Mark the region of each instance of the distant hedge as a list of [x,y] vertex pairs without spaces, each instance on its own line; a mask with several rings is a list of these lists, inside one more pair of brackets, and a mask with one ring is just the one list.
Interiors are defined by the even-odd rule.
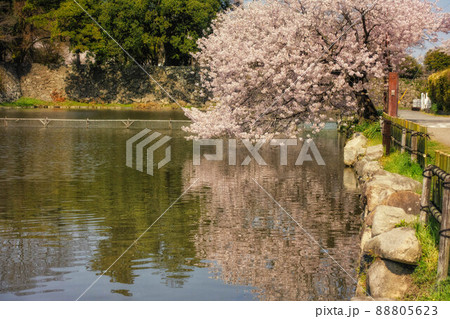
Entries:
[[428,79],[428,90],[429,96],[433,103],[437,104],[438,110],[448,112],[450,112],[450,68],[447,68],[446,70],[432,74]]

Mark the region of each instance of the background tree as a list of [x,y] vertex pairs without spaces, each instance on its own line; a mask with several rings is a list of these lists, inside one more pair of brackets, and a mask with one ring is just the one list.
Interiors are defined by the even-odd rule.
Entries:
[[43,45],[49,44],[50,34],[47,27],[48,21],[44,18],[46,14],[59,6],[61,0],[14,0],[12,1],[0,1],[0,61],[10,62],[20,64],[33,61],[34,57],[36,53],[35,46],[39,43]]
[[439,71],[444,70],[449,67],[450,67],[450,55],[440,48],[437,49],[431,50],[430,50],[426,53],[424,61],[424,65],[425,65],[427,70],[430,71],[435,72]]
[[[88,11],[139,63],[156,65],[163,63],[170,65],[178,65],[187,64],[191,61],[190,52],[197,52],[197,40],[202,36],[218,12],[226,8],[229,3],[222,0],[138,0],[134,1],[122,0],[111,1],[93,0],[79,0],[80,5]],[[129,60],[126,54],[105,34],[94,23],[72,0],[65,0],[54,14],[53,18],[55,22],[53,29],[53,36],[62,40],[68,39],[72,51],[79,53],[88,51],[95,56],[95,61],[99,64],[113,61],[122,63]]]
[[16,39],[16,35],[14,33],[14,27],[17,23],[16,19],[13,15],[13,3],[9,1],[0,1],[0,61],[5,61],[11,53],[13,45]]
[[324,126],[324,120],[333,109],[370,118],[376,115],[376,110],[367,93],[367,85],[371,77],[383,77],[389,70],[397,69],[408,48],[423,42],[425,36],[435,39],[439,30],[447,31],[449,18],[447,14],[441,14],[435,4],[429,1],[409,0],[402,1],[390,0],[304,0],[300,1],[288,0],[280,1],[268,0],[250,4],[218,17],[210,36],[198,42],[202,52],[195,57],[205,69],[204,79],[206,88],[210,90],[218,103],[208,113],[193,109],[184,111],[194,122],[187,131],[202,137],[211,137],[225,135],[234,135],[243,138],[269,136],[280,133],[295,136],[299,133],[299,122],[312,123],[312,128],[317,131]]
[[423,74],[422,66],[414,57],[410,56],[406,56],[404,61],[399,65],[399,73],[400,77],[407,79],[413,79],[419,77]]
[[213,18],[215,17],[217,12],[227,8],[228,2],[213,0],[163,0],[161,3],[161,15],[167,23],[165,30],[165,38],[168,40],[164,42],[164,49],[167,64],[174,65],[189,64],[191,60],[191,53],[197,51],[197,40],[202,37],[209,27]]

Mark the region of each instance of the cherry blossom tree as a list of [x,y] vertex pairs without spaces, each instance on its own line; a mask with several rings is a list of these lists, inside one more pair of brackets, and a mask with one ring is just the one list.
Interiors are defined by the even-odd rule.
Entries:
[[446,54],[450,55],[450,39],[449,39],[445,41],[444,40],[441,46],[441,48]]
[[186,130],[198,137],[205,138],[229,135],[244,138],[268,137],[278,133],[297,137],[302,123],[309,123],[315,131],[320,130],[332,110],[368,117],[374,117],[376,111],[367,93],[367,84],[371,77],[382,77],[390,70],[395,70],[412,46],[420,44],[426,39],[436,41],[438,31],[448,31],[449,14],[442,13],[434,2],[414,0],[264,0],[235,8],[219,16],[213,24],[211,35],[198,41],[200,52],[195,57],[202,69],[202,85],[214,96],[214,105],[205,112],[195,109],[185,110],[186,115],[194,121]]

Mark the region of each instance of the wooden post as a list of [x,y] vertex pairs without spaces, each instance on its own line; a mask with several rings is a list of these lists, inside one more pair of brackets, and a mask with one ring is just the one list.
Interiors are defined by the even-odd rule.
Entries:
[[416,162],[417,162],[417,137],[416,135],[412,135],[411,138],[411,150],[412,148],[411,157],[411,161]]
[[[430,203],[431,184],[432,176],[432,172],[428,170],[424,172],[423,185],[421,199],[421,207],[429,207]],[[425,224],[427,223],[428,215],[426,211],[424,211],[420,210],[420,223]]]
[[387,114],[389,113],[389,94],[388,96],[389,86],[388,77],[386,76],[384,76],[383,81],[383,101],[384,103],[383,108],[383,112]]
[[397,72],[390,72],[389,75],[389,89],[388,93],[389,101],[389,112],[388,114],[393,117],[397,117],[398,115],[398,106],[399,76]]
[[450,247],[450,187],[449,189],[450,181],[450,176],[447,176],[444,182],[446,185],[443,190],[442,216],[441,226],[440,230],[439,249],[439,255],[437,272],[438,282],[447,278],[448,272],[449,263]]
[[386,119],[383,120],[382,135],[382,141],[383,145],[385,148],[385,155],[389,155],[390,154],[391,136],[391,123]]
[[405,152],[406,140],[406,129],[402,129],[402,133],[401,148],[401,153],[403,154]]
[[[432,199],[433,202],[439,202],[441,197],[440,190],[440,183],[438,178],[435,178],[434,181],[432,181],[433,186]],[[435,164],[433,164],[439,168],[443,167],[441,165],[441,151],[436,151],[435,154]]]

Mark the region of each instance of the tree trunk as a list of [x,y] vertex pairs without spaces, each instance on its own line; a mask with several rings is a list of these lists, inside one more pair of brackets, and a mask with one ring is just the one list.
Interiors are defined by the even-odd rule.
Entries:
[[373,103],[370,98],[366,89],[363,90],[358,92],[356,92],[356,96],[359,108],[358,112],[360,117],[371,120],[376,120],[378,116],[377,110],[376,109]]
[[80,53],[77,49],[76,54],[76,67],[79,69],[81,65],[81,60]]

